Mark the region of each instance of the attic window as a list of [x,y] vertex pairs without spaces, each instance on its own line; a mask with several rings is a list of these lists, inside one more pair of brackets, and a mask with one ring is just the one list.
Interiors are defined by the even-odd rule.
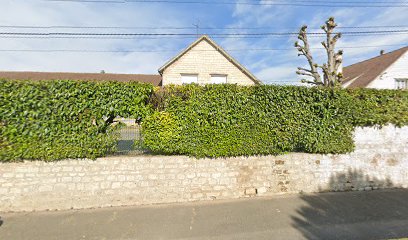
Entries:
[[227,83],[227,75],[223,74],[211,74],[211,83],[214,84],[223,84]]
[[399,79],[395,79],[396,87],[396,89],[408,89],[408,78],[403,78],[405,79],[400,78]]
[[186,84],[197,83],[198,81],[198,74],[181,74],[181,80],[182,84]]

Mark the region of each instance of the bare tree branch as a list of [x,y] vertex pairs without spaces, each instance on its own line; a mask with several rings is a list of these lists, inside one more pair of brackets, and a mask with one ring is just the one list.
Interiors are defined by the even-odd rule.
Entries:
[[301,79],[301,82],[304,83],[312,84],[317,85],[323,85],[323,83],[322,82],[318,82],[312,81],[305,79]]
[[317,70],[316,64],[314,61],[311,53],[306,31],[307,27],[306,25],[305,25],[301,27],[301,28],[298,35],[298,39],[304,44],[300,46],[299,42],[295,42],[295,47],[297,48],[298,52],[298,56],[305,56],[309,64],[310,68],[311,69],[298,68],[297,74],[300,75],[305,75],[310,76],[314,79],[313,83],[321,82],[321,77]]
[[301,71],[305,71],[311,73],[313,72],[311,70],[300,67],[296,68]]
[[311,73],[299,71],[296,71],[297,74],[300,75],[310,76],[313,77],[313,74]]
[[333,45],[337,43],[335,42],[339,41],[337,40],[341,38],[342,34],[340,33],[339,33],[335,34],[335,35],[332,39],[330,43]]
[[327,52],[328,48],[326,42],[321,42],[322,46],[326,49]]
[[[321,85],[327,87],[334,87],[340,84],[343,76],[341,72],[342,64],[342,59],[343,51],[339,51],[335,52],[335,46],[337,42],[341,37],[341,33],[335,33],[334,31],[337,25],[333,17],[330,17],[321,28],[326,34],[326,40],[321,43],[325,49],[327,54],[327,62],[322,65],[319,65],[314,62],[310,49],[306,30],[308,26],[302,26],[300,30],[298,35],[298,39],[304,44],[302,45],[297,42],[294,44],[298,51],[298,56],[304,56],[309,63],[310,69],[300,68],[300,66],[296,72],[299,75],[309,76],[313,78],[313,81],[303,79],[302,82],[308,83],[316,85]],[[323,74],[323,79],[320,75],[317,69],[319,68]]]

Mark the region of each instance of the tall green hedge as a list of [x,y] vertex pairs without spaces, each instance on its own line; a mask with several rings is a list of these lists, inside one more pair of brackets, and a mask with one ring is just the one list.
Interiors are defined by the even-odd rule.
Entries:
[[24,81],[0,80],[0,161],[16,161],[24,159],[31,159],[54,160],[68,158],[93,158],[104,155],[115,150],[116,136],[111,121],[115,116],[142,118],[149,114],[152,110],[147,103],[153,89],[151,85],[136,83],[103,82],[103,83],[64,80],[58,81],[42,81],[36,82]]
[[[219,157],[276,154],[287,152],[333,153],[343,153],[352,151],[354,147],[352,136],[354,127],[380,125],[390,123],[400,126],[408,125],[408,91],[357,89],[359,90],[337,90],[288,86],[260,86],[248,87],[233,85],[215,85],[199,86],[195,85],[166,87],[152,95],[153,89],[151,85],[136,83],[67,81],[43,81],[39,82],[0,80],[0,161],[15,161],[26,159],[56,160],[67,158],[93,158],[104,155],[115,150],[116,141],[115,128],[111,123],[114,117],[119,116],[144,119],[143,126],[144,145],[155,153],[184,154],[201,157]],[[150,107],[155,105],[155,111]]]
[[171,86],[156,94],[152,102],[158,110],[152,115],[147,117],[143,124],[143,133],[145,146],[155,152],[169,154],[184,154],[200,157],[219,157],[276,154],[287,152],[331,153],[344,153],[352,151],[354,147],[352,135],[355,126],[382,125],[388,123],[393,123],[397,125],[407,125],[408,109],[408,92],[399,91],[359,90],[338,90],[289,86],[260,86],[246,87],[234,85],[209,85],[205,86],[190,85],[186,86]]
[[381,126],[390,123],[399,126],[408,126],[408,91],[404,90],[388,90],[366,89],[352,89],[346,91],[354,98],[352,107],[354,107],[353,115],[350,117],[354,119],[353,125],[358,126],[375,126],[373,125]]

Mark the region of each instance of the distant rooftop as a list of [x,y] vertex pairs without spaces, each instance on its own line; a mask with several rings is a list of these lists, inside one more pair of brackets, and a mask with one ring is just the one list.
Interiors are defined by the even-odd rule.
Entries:
[[405,53],[408,51],[408,46],[399,49],[388,53],[383,54],[367,60],[353,64],[344,68],[343,70],[344,80],[343,85],[347,85],[347,88],[362,88],[367,86],[374,80],[379,76],[389,67],[395,62]]
[[37,81],[44,80],[77,80],[100,81],[112,81],[127,82],[134,81],[153,84],[155,86],[160,86],[162,80],[160,75],[131,74],[97,73],[84,73],[62,72],[38,72],[0,71],[0,79],[28,80],[33,80]]

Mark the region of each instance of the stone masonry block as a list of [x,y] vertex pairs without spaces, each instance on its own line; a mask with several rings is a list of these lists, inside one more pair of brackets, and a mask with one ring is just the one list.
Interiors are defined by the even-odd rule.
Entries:
[[246,188],[245,191],[245,195],[250,195],[250,196],[258,194],[257,193],[257,189],[255,188]]

